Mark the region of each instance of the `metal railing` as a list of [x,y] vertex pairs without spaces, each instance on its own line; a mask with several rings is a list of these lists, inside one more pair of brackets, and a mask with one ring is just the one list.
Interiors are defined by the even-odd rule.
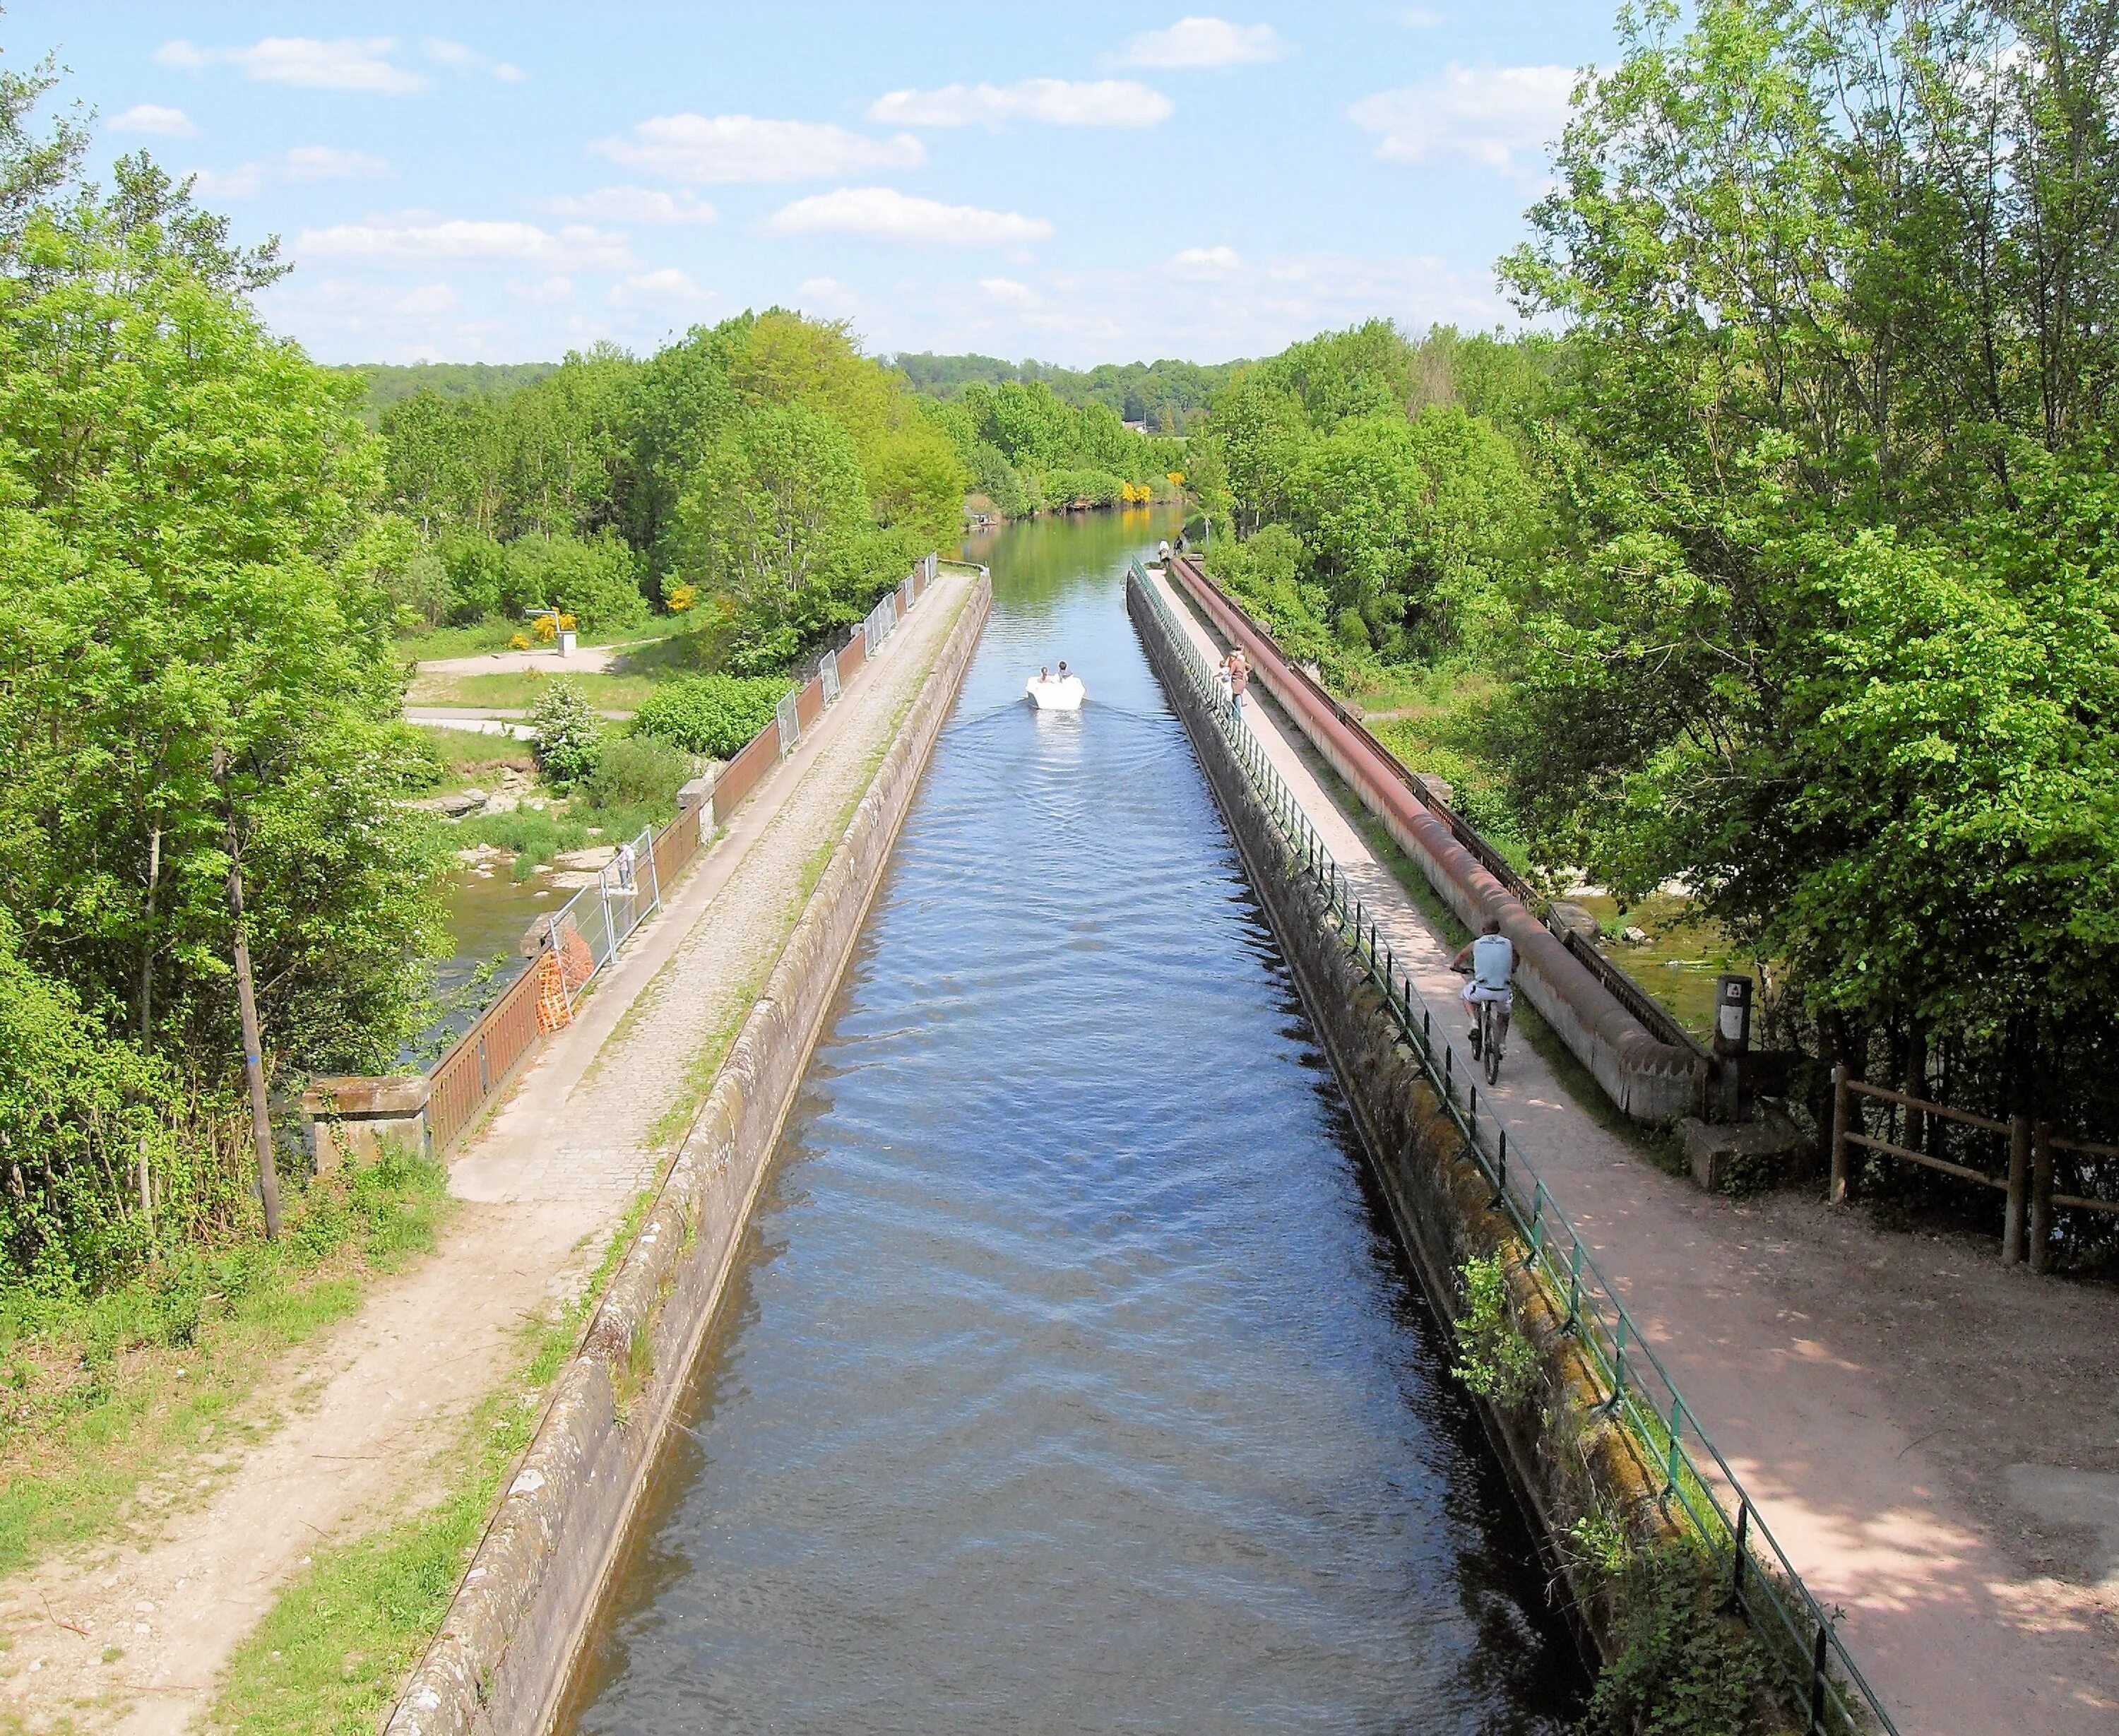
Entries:
[[1674,1502],[1698,1544],[1713,1555],[1727,1580],[1729,1608],[1741,1612],[1816,1736],[1843,1736],[1871,1729],[1897,1736],[1897,1728],[1842,1641],[1833,1618],[1809,1591],[1727,1461],[1715,1447],[1523,1147],[1480,1101],[1478,1071],[1468,1062],[1460,1080],[1454,1045],[1435,1030],[1431,1011],[1396,960],[1310,819],[1242,717],[1217,692],[1211,672],[1155,586],[1134,562],[1130,576],[1160,622],[1190,685],[1284,840],[1291,869],[1308,877],[1324,896],[1329,919],[1383,996],[1390,1013],[1493,1191],[1490,1207],[1507,1215],[1528,1250],[1526,1268],[1542,1282],[1603,1394],[1599,1409],[1627,1431],[1644,1461],[1661,1474],[1665,1511]]

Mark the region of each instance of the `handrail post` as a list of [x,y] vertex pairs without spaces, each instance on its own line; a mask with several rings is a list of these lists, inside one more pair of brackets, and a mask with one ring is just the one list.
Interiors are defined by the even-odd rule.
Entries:
[[2029,1231],[2029,1264],[2034,1273],[2044,1274],[2050,1268],[2054,1159],[2050,1125],[2040,1121],[2034,1132]]
[[1824,1716],[1826,1683],[1826,1667],[1829,1630],[1825,1618],[1820,1613],[1813,1650],[1810,1712],[1810,1729],[1815,1736],[1825,1736]]
[[1834,1063],[1831,1076],[1834,1093],[1829,1155],[1830,1176],[1828,1191],[1828,1203],[1843,1204],[1846,1199],[1848,1183],[1847,1138],[1850,1109],[1848,1072],[1844,1062]]
[[2029,1118],[2019,1112],[2010,1117],[2010,1155],[2001,1259],[2005,1266],[2019,1264],[2023,1258],[2030,1160],[2031,1130]]
[[1747,1552],[1747,1538],[1749,1521],[1749,1504],[1747,1497],[1741,1497],[1735,1532],[1732,1577],[1728,1607],[1732,1610],[1741,1609],[1743,1602],[1745,1568]]

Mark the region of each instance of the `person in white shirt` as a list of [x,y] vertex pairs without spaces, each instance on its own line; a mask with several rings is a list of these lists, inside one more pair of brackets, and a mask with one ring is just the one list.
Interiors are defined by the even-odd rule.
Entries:
[[1516,961],[1513,943],[1501,933],[1499,919],[1489,917],[1483,923],[1481,933],[1457,952],[1451,961],[1452,970],[1470,970],[1470,978],[1461,997],[1471,1021],[1473,1052],[1477,1054],[1478,1005],[1482,1002],[1498,1002],[1505,1019],[1512,1009],[1512,980]]

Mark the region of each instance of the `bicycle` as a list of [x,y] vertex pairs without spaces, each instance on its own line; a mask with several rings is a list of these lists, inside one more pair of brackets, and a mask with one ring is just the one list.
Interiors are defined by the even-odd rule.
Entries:
[[1477,1021],[1471,1037],[1474,1059],[1482,1062],[1486,1081],[1490,1086],[1497,1083],[1510,1018],[1510,1002],[1481,999],[1474,1003]]

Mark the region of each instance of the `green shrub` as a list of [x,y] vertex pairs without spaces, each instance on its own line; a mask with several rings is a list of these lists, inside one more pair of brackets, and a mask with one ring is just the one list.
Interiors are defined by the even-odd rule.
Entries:
[[583,631],[607,630],[633,625],[646,618],[648,604],[640,587],[638,558],[615,532],[607,531],[594,539],[527,536],[506,545],[507,598],[512,612],[531,605],[548,605],[573,614]]
[[776,706],[788,690],[788,683],[777,677],[746,678],[716,674],[690,678],[659,688],[639,709],[632,724],[634,735],[658,738],[690,752],[729,759],[772,719]]
[[571,682],[558,681],[540,698],[530,714],[532,746],[542,771],[557,783],[569,783],[586,778],[594,771],[603,746],[603,722],[588,701]]
[[1721,1577],[1709,1558],[1681,1544],[1673,1543],[1637,1553],[1611,1577],[1619,1613],[1613,1637],[1617,1648],[1600,1674],[1582,1729],[1584,1736],[1748,1736],[1772,1728],[1764,1655],[1739,1621],[1718,1609]]
[[596,767],[587,781],[587,792],[591,805],[600,811],[636,805],[665,810],[673,808],[678,788],[693,775],[693,754],[675,743],[653,735],[617,736],[605,741]]
[[1523,1401],[1533,1390],[1539,1370],[1536,1349],[1517,1326],[1501,1258],[1493,1257],[1467,1260],[1462,1269],[1468,1313],[1454,1322],[1458,1338],[1459,1360],[1451,1370],[1467,1386],[1505,1408]]

